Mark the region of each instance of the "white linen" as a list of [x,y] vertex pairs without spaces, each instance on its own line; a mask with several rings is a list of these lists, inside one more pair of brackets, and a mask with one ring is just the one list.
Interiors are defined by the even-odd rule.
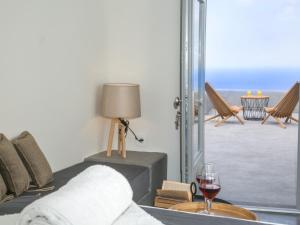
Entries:
[[[162,223],[147,213],[135,203],[133,202],[130,206],[113,224],[114,225],[163,225]],[[0,225],[16,225],[18,220],[20,216],[20,214],[12,214],[14,215],[10,215],[0,216]],[[101,225],[100,222],[99,225]],[[89,225],[87,224],[86,224],[84,225]]]
[[18,225],[110,225],[131,205],[133,193],[129,183],[123,175],[111,168],[106,166],[98,165],[90,167],[72,179],[64,186],[57,191],[46,196],[34,202],[22,211]]

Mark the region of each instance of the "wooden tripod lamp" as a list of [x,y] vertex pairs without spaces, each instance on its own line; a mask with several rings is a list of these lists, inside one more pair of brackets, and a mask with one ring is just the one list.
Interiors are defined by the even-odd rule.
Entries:
[[126,158],[125,130],[125,125],[120,120],[128,119],[137,118],[141,116],[140,98],[139,84],[119,83],[110,83],[108,84],[104,84],[103,87],[101,106],[101,115],[107,118],[111,118],[111,123],[107,148],[107,156],[110,157],[112,153],[113,138],[116,125],[118,129],[118,151],[120,155],[124,158]]

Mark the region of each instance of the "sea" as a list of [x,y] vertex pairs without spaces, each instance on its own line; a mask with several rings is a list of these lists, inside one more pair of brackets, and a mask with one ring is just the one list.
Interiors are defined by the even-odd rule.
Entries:
[[257,91],[255,90],[270,91],[285,91],[291,88],[291,87],[295,82],[300,81],[300,68],[294,69],[288,68],[264,69],[258,68],[260,69],[207,69],[205,75],[206,81],[210,83],[213,87],[217,89],[228,90],[250,90]]

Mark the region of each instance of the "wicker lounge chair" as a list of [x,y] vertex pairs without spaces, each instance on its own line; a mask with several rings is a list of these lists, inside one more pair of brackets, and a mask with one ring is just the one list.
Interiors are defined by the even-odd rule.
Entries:
[[281,128],[287,128],[281,120],[282,118],[286,118],[285,123],[292,120],[298,123],[298,119],[294,118],[292,114],[299,100],[299,82],[297,82],[284,96],[274,107],[265,107],[265,112],[266,110],[267,115],[262,122],[263,125],[270,116],[274,118]]
[[207,121],[220,117],[223,119],[219,121],[215,124],[216,127],[223,123],[231,117],[236,117],[241,124],[244,124],[244,122],[238,115],[238,114],[242,109],[242,107],[238,106],[231,106],[212,88],[210,84],[206,82],[205,84],[205,88],[206,92],[212,103],[217,112],[217,115],[215,115],[205,120],[206,121]]

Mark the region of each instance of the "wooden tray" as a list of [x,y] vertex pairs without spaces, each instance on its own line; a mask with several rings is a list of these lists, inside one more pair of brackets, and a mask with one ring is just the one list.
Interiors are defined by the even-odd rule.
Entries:
[[[211,209],[212,214],[218,216],[222,216],[236,218],[250,220],[257,220],[256,214],[250,211],[243,208],[242,208],[228,204],[220,203],[213,203],[212,206],[212,211]],[[170,207],[170,209],[175,210],[189,212],[198,212],[204,210],[204,202],[190,202],[188,203],[180,203]]]

